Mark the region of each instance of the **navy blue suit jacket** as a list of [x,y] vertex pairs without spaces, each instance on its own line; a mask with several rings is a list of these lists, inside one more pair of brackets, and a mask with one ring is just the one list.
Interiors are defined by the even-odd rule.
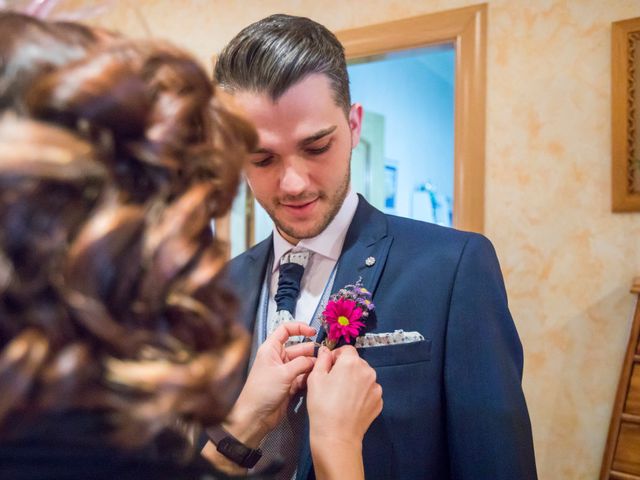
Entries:
[[[372,292],[376,310],[376,322],[370,332],[392,332],[397,329],[420,332],[425,338],[423,342],[359,349],[360,354],[377,372],[377,378],[383,389],[384,408],[365,436],[363,449],[366,479],[403,479],[528,480],[536,477],[530,422],[521,386],[523,352],[507,303],[507,298],[498,262],[492,244],[484,236],[383,214],[361,199],[347,234],[334,282],[334,291],[363,277],[364,286]],[[242,292],[242,318],[249,331],[253,331],[261,288],[272,247],[271,237],[229,262],[227,274],[237,292]],[[303,447],[298,472],[298,479],[314,478],[308,439]],[[370,268],[364,263],[369,256],[377,261]]]

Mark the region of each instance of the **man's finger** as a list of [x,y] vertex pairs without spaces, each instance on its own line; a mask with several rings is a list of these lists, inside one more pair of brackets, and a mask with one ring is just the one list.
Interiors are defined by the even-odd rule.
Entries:
[[285,343],[292,336],[311,336],[315,335],[316,331],[315,329],[306,324],[298,322],[286,322],[281,325],[267,338],[266,342],[274,342],[281,345]]

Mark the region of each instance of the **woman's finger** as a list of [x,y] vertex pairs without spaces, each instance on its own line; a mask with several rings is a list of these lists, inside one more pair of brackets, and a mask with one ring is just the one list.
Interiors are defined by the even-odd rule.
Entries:
[[291,360],[300,356],[313,357],[314,354],[315,342],[308,341],[310,342],[305,342],[286,347],[287,359]]
[[300,322],[286,322],[281,325],[266,339],[265,343],[273,343],[283,345],[292,336],[305,336],[307,337],[315,335],[316,330],[308,325]]

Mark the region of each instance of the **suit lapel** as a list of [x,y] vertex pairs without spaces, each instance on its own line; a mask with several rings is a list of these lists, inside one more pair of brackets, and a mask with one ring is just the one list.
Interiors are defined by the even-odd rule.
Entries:
[[[357,209],[348,231],[338,265],[331,293],[335,293],[341,288],[349,284],[353,284],[361,278],[363,286],[374,295],[382,272],[384,267],[393,238],[387,231],[387,218],[383,213],[373,207],[359,195],[359,201]],[[318,335],[318,343],[324,339],[326,333],[323,328]]]
[[[375,298],[375,292],[389,252],[393,237],[388,234],[386,216],[367,202],[362,196],[358,195],[359,201],[357,209],[346,236],[332,289],[333,294],[348,284],[353,284],[361,278],[363,286],[369,290]],[[306,480],[310,477],[312,462],[309,440],[309,425],[307,416],[305,427],[305,435],[297,471],[296,480]],[[327,334],[323,328],[318,332],[317,343],[321,342]]]
[[242,304],[241,313],[241,319],[243,324],[250,333],[253,332],[259,306],[260,296],[269,259],[272,254],[272,244],[273,246],[272,234],[269,237],[246,252],[244,260],[238,262],[234,267],[235,290],[237,292]]

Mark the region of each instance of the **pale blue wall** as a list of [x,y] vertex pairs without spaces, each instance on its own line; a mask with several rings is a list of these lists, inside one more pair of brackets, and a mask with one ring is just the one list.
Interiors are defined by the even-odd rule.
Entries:
[[352,101],[362,103],[365,113],[369,110],[385,116],[385,158],[398,161],[398,187],[395,213],[410,217],[413,192],[420,183],[431,181],[440,194],[453,199],[454,92],[455,52],[452,46],[424,49],[415,55],[404,54],[378,61],[348,66],[351,85]]

